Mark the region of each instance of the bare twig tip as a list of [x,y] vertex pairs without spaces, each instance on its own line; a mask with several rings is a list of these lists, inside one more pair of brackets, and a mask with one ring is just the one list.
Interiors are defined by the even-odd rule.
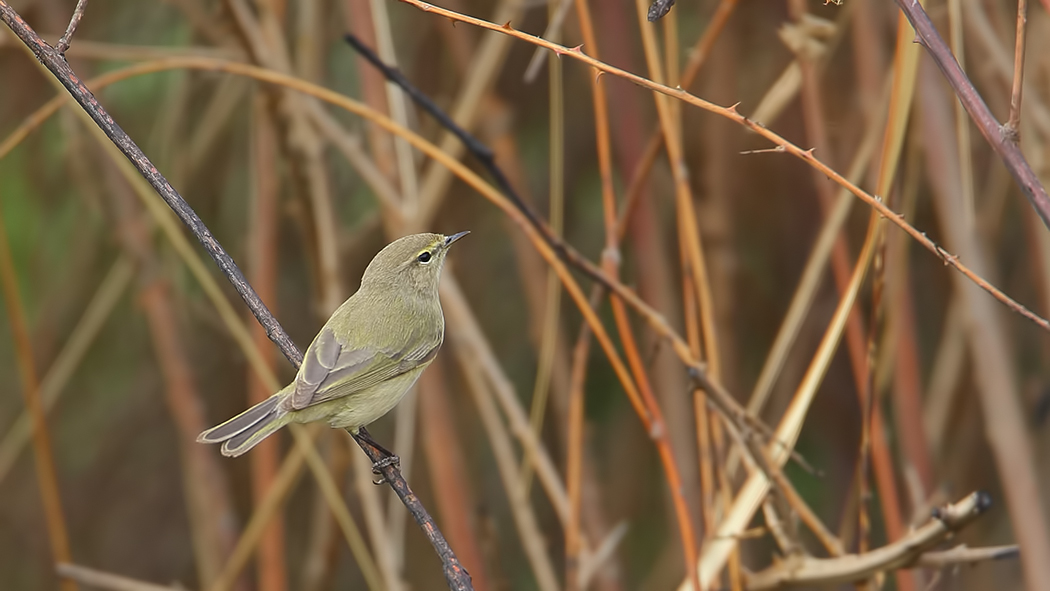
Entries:
[[993,503],[991,496],[987,491],[978,491],[975,493],[976,497],[976,510],[978,513],[982,513],[990,509]]
[[670,12],[671,9],[675,3],[675,0],[655,0],[651,5],[647,13],[647,20],[650,22],[655,22]]

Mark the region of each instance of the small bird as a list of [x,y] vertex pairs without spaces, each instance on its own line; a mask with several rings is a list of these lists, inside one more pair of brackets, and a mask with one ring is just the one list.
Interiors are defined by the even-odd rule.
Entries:
[[[396,406],[436,355],[443,341],[444,321],[438,293],[441,272],[450,246],[469,232],[462,232],[448,236],[427,233],[407,236],[390,243],[377,254],[365,270],[359,289],[335,311],[307,349],[295,379],[282,390],[238,415],[199,434],[197,442],[222,443],[221,454],[232,457],[241,456],[268,436],[287,424],[326,420],[332,428],[345,429],[357,437],[360,428],[380,418]],[[391,458],[395,456],[366,438],[372,444]]]

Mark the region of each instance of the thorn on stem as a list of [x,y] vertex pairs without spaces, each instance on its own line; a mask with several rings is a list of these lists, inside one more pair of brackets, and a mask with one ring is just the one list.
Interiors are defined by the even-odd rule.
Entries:
[[650,424],[649,435],[651,439],[655,440],[659,439],[663,437],[665,432],[665,427],[662,421],[654,421]]

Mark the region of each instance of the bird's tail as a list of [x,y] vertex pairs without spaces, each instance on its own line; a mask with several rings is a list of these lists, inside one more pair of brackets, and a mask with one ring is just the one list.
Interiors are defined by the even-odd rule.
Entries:
[[243,454],[289,422],[290,416],[279,404],[283,397],[282,391],[230,419],[201,433],[196,440],[202,443],[222,443],[221,452],[224,456],[235,457]]

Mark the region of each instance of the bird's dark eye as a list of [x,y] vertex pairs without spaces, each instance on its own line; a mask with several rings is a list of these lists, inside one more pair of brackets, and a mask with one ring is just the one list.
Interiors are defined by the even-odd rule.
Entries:
[[425,264],[430,262],[432,258],[432,254],[428,251],[424,251],[418,255],[417,260],[421,263]]

